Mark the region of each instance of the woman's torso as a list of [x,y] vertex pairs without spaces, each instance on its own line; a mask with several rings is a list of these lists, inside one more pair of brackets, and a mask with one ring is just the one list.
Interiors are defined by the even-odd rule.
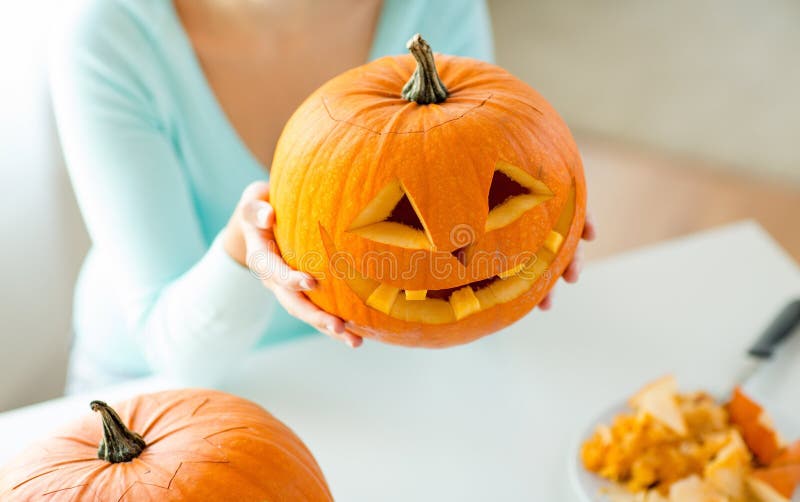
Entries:
[[[353,9],[336,23],[331,2],[302,0],[293,6],[284,23],[274,23],[274,33],[245,32],[238,40],[221,42],[215,39],[226,32],[221,25],[189,0],[115,0],[146,36],[146,47],[122,47],[129,52],[139,85],[146,87],[183,171],[186,189],[191,195],[204,238],[209,245],[225,225],[244,187],[254,180],[266,178],[272,150],[285,120],[306,96],[327,79],[348,68],[382,55],[403,53],[406,39],[416,31],[422,31],[441,51],[491,59],[491,49],[484,6],[480,0],[454,0],[430,2],[423,0],[344,0]],[[117,268],[125,265],[112,262],[102,248],[93,248],[87,257],[76,287],[74,321],[76,336],[74,351],[88,361],[100,361],[122,379],[150,372],[141,349],[133,338],[123,305],[117,301],[120,284],[114,279]],[[315,332],[280,308],[261,338],[261,346]],[[483,32],[477,40],[466,37],[475,32],[475,22]],[[319,7],[315,17],[302,10]],[[312,24],[304,27],[299,20],[308,18]],[[288,0],[268,3],[276,8]],[[175,279],[184,271],[176,271]]]

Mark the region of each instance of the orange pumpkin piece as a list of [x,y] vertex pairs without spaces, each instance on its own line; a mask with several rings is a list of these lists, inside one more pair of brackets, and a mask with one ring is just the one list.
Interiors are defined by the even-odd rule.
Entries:
[[0,501],[53,500],[165,501],[206,500],[251,500],[329,502],[332,498],[322,473],[311,453],[291,430],[255,403],[222,392],[203,390],[177,390],[139,396],[117,406],[118,413],[103,402],[93,401],[92,408],[102,416],[89,414],[53,436],[31,447],[0,470]]
[[786,447],[768,467],[755,470],[748,481],[752,492],[763,502],[787,502],[800,488],[800,439]]
[[277,145],[271,168],[270,199],[276,214],[275,237],[287,263],[318,278],[318,287],[306,294],[319,307],[351,322],[351,330],[362,336],[403,346],[444,347],[466,343],[513,323],[540,302],[566,269],[579,242],[584,225],[586,191],[581,158],[567,126],[548,102],[528,85],[497,66],[468,58],[436,54],[418,34],[407,44],[412,55],[384,57],[336,76],[313,93],[288,120]]
[[738,386],[734,391],[732,398],[727,407],[732,423],[740,429],[743,439],[758,461],[763,465],[769,465],[781,452],[783,445],[779,435],[773,426],[769,417],[763,408],[744,393]]
[[770,465],[772,467],[795,464],[800,464],[800,440],[798,440],[784,448],[781,452]]
[[758,498],[762,502],[788,502],[798,490],[800,486],[800,464],[790,464],[780,466],[757,469],[749,476],[748,483],[751,490]]

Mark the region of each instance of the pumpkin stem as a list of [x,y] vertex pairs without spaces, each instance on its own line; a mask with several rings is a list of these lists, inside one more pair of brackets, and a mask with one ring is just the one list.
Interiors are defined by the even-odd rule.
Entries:
[[128,462],[138,457],[146,446],[144,439],[138,434],[129,430],[115,411],[104,402],[95,400],[90,403],[91,409],[101,414],[103,427],[103,436],[98,449],[98,458],[113,463]]
[[421,104],[442,103],[448,96],[448,90],[441,80],[437,71],[432,50],[428,43],[417,32],[407,43],[407,47],[416,60],[417,66],[412,76],[404,86],[402,92],[402,98]]

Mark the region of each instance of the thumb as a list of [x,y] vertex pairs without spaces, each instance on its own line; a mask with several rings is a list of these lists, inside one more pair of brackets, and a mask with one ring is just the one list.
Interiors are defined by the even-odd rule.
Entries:
[[242,216],[244,223],[252,225],[259,229],[266,230],[270,230],[273,226],[275,222],[275,215],[273,207],[268,202],[257,199],[245,202],[243,207]]

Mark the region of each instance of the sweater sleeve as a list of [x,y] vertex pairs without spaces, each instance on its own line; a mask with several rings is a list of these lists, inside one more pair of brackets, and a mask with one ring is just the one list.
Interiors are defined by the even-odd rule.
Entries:
[[218,241],[209,247],[197,215],[192,190],[182,166],[168,117],[158,97],[158,78],[151,43],[144,28],[115,0],[91,0],[68,18],[52,41],[50,64],[51,90],[60,138],[78,202],[95,249],[114,263],[114,281],[123,307],[126,327],[140,342],[154,371],[192,385],[214,385],[259,337],[270,318],[273,302],[271,294],[247,271],[229,258]]

